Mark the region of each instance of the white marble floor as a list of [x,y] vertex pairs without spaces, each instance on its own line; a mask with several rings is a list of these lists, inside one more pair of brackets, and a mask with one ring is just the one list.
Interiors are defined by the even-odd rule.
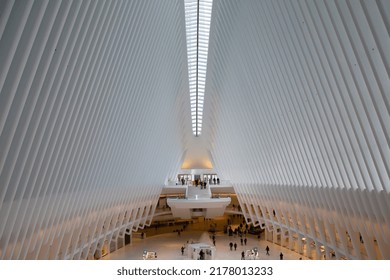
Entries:
[[[139,235],[134,235],[132,243],[120,249],[105,256],[103,259],[108,260],[142,260],[144,250],[157,252],[157,259],[164,260],[189,260],[190,258],[186,251],[182,256],[181,249],[182,246],[191,241],[198,242],[201,237],[209,234],[205,231],[187,229],[179,235],[174,232],[159,234],[142,239]],[[230,236],[221,232],[216,232],[216,250],[214,259],[219,260],[241,260],[241,252],[257,247],[259,252],[258,259],[269,260],[279,260],[282,252],[284,260],[293,260],[306,259],[304,256],[280,246],[261,239],[259,241],[258,236],[247,234],[247,245],[241,245],[240,237]],[[237,244],[237,249],[230,250],[229,245],[230,241]],[[265,249],[268,244],[270,251],[270,256],[266,255]]]

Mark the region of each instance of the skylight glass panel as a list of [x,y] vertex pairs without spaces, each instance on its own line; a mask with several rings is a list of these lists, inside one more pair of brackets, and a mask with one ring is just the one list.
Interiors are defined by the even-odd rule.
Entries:
[[188,70],[189,80],[189,86],[191,101],[191,107],[192,129],[195,136],[201,135],[205,86],[207,63],[208,47],[210,26],[212,7],[212,0],[185,0],[186,33],[187,39]]

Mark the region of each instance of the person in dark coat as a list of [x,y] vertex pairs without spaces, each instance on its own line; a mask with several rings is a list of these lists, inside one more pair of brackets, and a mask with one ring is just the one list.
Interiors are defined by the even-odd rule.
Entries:
[[204,256],[205,254],[203,250],[200,250],[199,254],[200,260],[204,260]]

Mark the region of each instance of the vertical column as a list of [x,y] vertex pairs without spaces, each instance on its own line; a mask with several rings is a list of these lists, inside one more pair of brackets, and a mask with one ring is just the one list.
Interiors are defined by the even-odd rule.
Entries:
[[311,259],[313,258],[312,255],[312,253],[311,244],[310,244],[312,240],[310,238],[306,238],[306,256]]
[[267,226],[264,231],[265,240],[271,242],[272,242],[272,232],[268,230]]
[[331,260],[332,258],[332,256],[330,252],[330,248],[326,246],[325,247],[325,256],[326,260]]
[[335,257],[338,261],[341,257],[341,255],[339,251],[337,250],[335,250]]
[[297,245],[297,249],[298,253],[304,255],[303,248],[302,236],[303,237],[301,234],[298,234]]
[[340,241],[344,251],[347,257],[350,254],[349,251],[347,237],[347,232],[345,228],[338,223],[335,224],[337,230]]
[[290,229],[288,232],[289,237],[288,242],[288,249],[294,251],[294,242],[293,235]]
[[316,243],[315,250],[315,259],[319,260],[322,259],[322,253],[320,249],[320,244]]
[[284,244],[283,246],[289,249],[290,249],[290,242],[291,236],[288,231],[285,231],[283,234],[284,240]]
[[281,245],[278,241],[278,233],[276,228],[274,227],[273,233],[272,238],[273,236],[273,241],[272,241],[273,243]]
[[[336,250],[337,247],[337,243],[336,238],[335,229],[334,225],[327,222],[326,225],[327,227],[330,240],[331,243]],[[336,255],[336,252],[335,253]]]
[[361,253],[361,249],[360,236],[358,232],[350,231],[349,234],[353,248],[353,252],[352,253],[357,259],[361,259],[363,258]]

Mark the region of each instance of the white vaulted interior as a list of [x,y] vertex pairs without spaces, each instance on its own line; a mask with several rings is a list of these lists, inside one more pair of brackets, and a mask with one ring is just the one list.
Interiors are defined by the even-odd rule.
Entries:
[[390,259],[390,2],[386,0],[213,0],[207,52],[202,49],[202,76],[205,80],[199,100],[200,132],[196,137],[193,83],[188,53],[184,0],[80,1],[36,1],[0,0],[0,259],[92,259],[96,252],[115,250],[128,234],[150,225],[163,187],[182,170],[185,163],[197,165],[191,168],[213,168],[220,178],[233,186],[246,221],[279,236],[284,247],[303,240],[347,259]]

